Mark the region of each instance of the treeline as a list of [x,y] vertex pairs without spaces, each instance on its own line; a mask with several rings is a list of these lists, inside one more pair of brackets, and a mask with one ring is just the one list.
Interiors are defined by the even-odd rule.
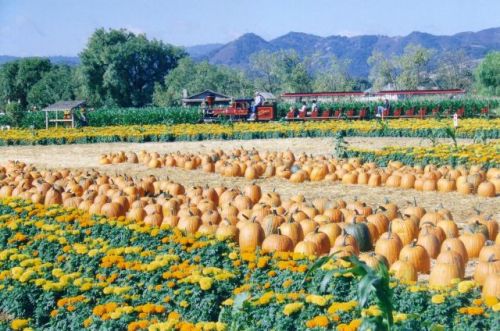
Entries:
[[251,96],[255,90],[263,90],[278,94],[283,92],[336,91],[362,90],[372,87],[376,90],[389,86],[395,89],[414,89],[422,87],[463,88],[487,95],[500,95],[500,52],[492,52],[477,66],[462,52],[437,53],[417,45],[408,45],[401,55],[386,56],[375,51],[368,61],[371,67],[368,79],[352,78],[348,72],[349,61],[332,57],[326,58],[319,55],[302,58],[294,51],[262,52],[253,55],[248,69],[244,71],[202,62],[194,62],[183,49],[124,30],[110,30],[100,29],[95,31],[80,54],[80,66],[55,65],[45,58],[25,58],[6,63],[0,67],[0,110],[5,110],[15,123],[19,123],[26,110],[38,110],[59,100],[85,99],[90,107],[121,107],[174,106],[179,105],[183,90],[193,93],[209,88],[229,95],[240,96]]

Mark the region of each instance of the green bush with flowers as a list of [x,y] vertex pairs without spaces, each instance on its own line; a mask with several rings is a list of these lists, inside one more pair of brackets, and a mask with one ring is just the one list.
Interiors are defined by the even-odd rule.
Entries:
[[[350,330],[380,325],[386,313],[381,307],[378,296],[371,292],[360,297],[360,284],[370,279],[357,273],[350,262],[333,258],[325,261],[290,253],[267,255],[258,253],[240,253],[234,243],[218,241],[211,237],[189,235],[168,227],[155,228],[123,218],[111,219],[90,215],[82,211],[55,206],[47,207],[22,200],[11,198],[0,200],[0,330],[69,329],[116,330],[314,330],[327,329]],[[386,278],[386,291],[392,307],[391,328],[395,330],[494,330],[500,327],[500,305],[495,298],[482,299],[473,281],[463,281],[446,290],[429,289],[425,284],[403,284]]]

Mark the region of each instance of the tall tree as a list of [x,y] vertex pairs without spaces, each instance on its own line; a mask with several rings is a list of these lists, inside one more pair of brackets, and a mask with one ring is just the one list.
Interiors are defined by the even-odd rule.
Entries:
[[277,65],[278,61],[278,57],[277,53],[272,53],[268,51],[260,51],[262,52],[255,53],[250,56],[250,62],[251,74],[254,78],[254,82],[257,89],[267,91],[276,94],[278,94],[281,88],[281,82],[278,67]]
[[180,105],[182,97],[182,92],[185,88],[189,93],[194,93],[209,89],[233,96],[239,97],[251,95],[253,87],[242,71],[221,66],[212,65],[205,61],[200,63],[195,63],[191,58],[184,58],[179,61],[178,66],[170,72],[165,78],[163,85],[157,84],[155,88],[153,99],[155,105],[161,106]]
[[394,57],[388,57],[378,50],[374,50],[369,58],[367,62],[370,66],[369,80],[376,91],[381,90],[387,85],[394,85],[396,81],[397,75],[397,71],[396,62]]
[[350,61],[338,59],[336,56],[332,56],[329,60],[329,64],[327,65],[326,69],[316,74],[316,78],[313,85],[315,91],[352,91],[355,85],[355,81],[351,77],[348,72]]
[[477,88],[478,92],[482,94],[494,96],[500,96],[500,52],[489,52],[487,55],[476,69],[475,73]]
[[473,82],[473,78],[472,61],[462,49],[457,51],[447,51],[439,55],[439,58],[435,78],[439,87],[445,89],[452,89],[456,88],[469,89]]
[[399,75],[396,80],[398,89],[416,89],[429,81],[429,73],[430,71],[429,64],[434,53],[432,50],[423,47],[420,45],[410,44],[405,47],[404,52],[397,60],[398,68],[400,71]]
[[187,55],[182,49],[171,46],[157,40],[149,40],[143,35],[137,35],[125,30],[112,30],[97,29],[91,37],[86,47],[80,55],[87,93],[91,103],[98,104],[111,104],[124,107],[131,106],[142,106],[151,103],[154,89],[155,83],[163,84],[163,79],[168,72],[176,67],[178,60]]
[[38,107],[39,109],[60,100],[70,100],[75,98],[74,90],[73,73],[71,68],[66,65],[55,65],[49,72],[45,73],[43,77],[35,84],[33,86],[28,93],[27,98],[29,105]]
[[11,101],[19,102],[22,108],[26,108],[28,104],[27,96],[30,90],[42,77],[47,72],[51,70],[52,66],[49,60],[44,58],[25,58],[7,63],[1,66],[0,71],[0,102],[4,104],[10,100]]
[[307,61],[301,59],[297,53],[293,50],[286,50],[273,53],[267,51],[263,51],[253,54],[250,58],[250,65],[251,69],[250,74],[253,76],[255,85],[257,89],[267,91],[276,94],[283,92],[309,92],[312,88],[312,77],[309,70]]

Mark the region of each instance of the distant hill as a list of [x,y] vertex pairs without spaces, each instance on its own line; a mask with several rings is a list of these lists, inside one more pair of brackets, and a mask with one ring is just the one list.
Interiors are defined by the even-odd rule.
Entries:
[[[59,64],[66,64],[70,66],[75,66],[79,64],[80,62],[79,57],[75,56],[50,56],[42,58],[48,58],[52,63]],[[0,65],[4,64],[4,63],[12,61],[21,58],[21,57],[12,56],[6,55],[0,55]]]
[[308,56],[316,53],[323,57],[334,55],[341,59],[351,59],[351,64],[349,70],[354,77],[367,77],[369,72],[367,60],[375,48],[387,55],[394,54],[401,54],[406,46],[411,43],[423,45],[423,47],[435,49],[438,53],[449,50],[464,50],[474,61],[483,58],[488,51],[495,50],[500,50],[500,28],[493,28],[476,32],[463,32],[448,36],[442,36],[419,32],[413,32],[406,36],[400,36],[392,37],[380,35],[364,35],[351,37],[339,36],[322,37],[305,33],[293,32],[268,41],[253,33],[247,33],[235,40],[217,47],[213,44],[205,48],[189,47],[193,49],[197,52],[190,52],[195,59],[206,60],[214,64],[221,64],[235,67],[246,68],[249,64],[249,59],[252,54],[263,50],[274,51],[292,49],[302,56]]
[[[355,77],[364,78],[368,76],[369,68],[367,61],[373,50],[378,50],[387,55],[395,54],[400,55],[406,46],[412,43],[436,50],[439,53],[445,51],[463,50],[473,60],[482,59],[490,50],[500,50],[500,28],[491,28],[475,32],[463,32],[448,36],[435,35],[421,32],[413,32],[405,36],[364,35],[349,37],[335,35],[326,37],[322,37],[310,34],[297,32],[290,32],[282,36],[268,41],[253,33],[244,34],[235,40],[225,44],[208,44],[185,47],[190,56],[196,60],[206,60],[211,63],[246,69],[249,65],[249,60],[251,55],[262,50],[275,51],[293,49],[302,57],[317,54],[324,58],[334,55],[341,59],[351,59],[349,70],[351,75]],[[53,63],[73,65],[79,65],[79,58],[68,56],[48,56]],[[0,65],[19,57],[0,55]]]
[[216,43],[212,43],[214,44],[208,44],[191,46],[185,47],[185,49],[190,56],[194,58],[197,58],[202,57],[210,52],[223,46],[225,44]]

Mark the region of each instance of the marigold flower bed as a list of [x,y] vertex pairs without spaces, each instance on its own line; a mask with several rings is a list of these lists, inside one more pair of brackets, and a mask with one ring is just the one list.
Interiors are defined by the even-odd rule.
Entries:
[[480,164],[486,168],[497,167],[500,163],[500,141],[496,140],[485,144],[480,144],[460,145],[456,147],[452,145],[442,144],[431,147],[406,147],[394,146],[386,147],[380,150],[370,150],[354,148],[350,148],[347,152],[350,157],[359,157],[365,161],[372,161],[378,164],[385,165],[394,160],[398,160],[406,164],[421,164],[425,165],[429,164],[442,165],[466,165]]
[[[291,123],[283,122],[261,123],[207,124],[152,125],[138,126],[87,127],[78,129],[62,128],[44,130],[16,130],[0,131],[0,145],[64,144],[81,143],[119,142],[191,141],[214,139],[249,139],[303,137],[315,137],[334,136],[337,132],[344,130],[348,136],[365,136],[376,137],[383,136],[428,137],[432,135],[438,137],[447,137],[446,129],[452,125],[450,119],[427,119],[423,120],[415,119],[386,121],[384,126],[379,120],[363,121],[335,121],[299,122]],[[472,138],[477,134],[481,134],[483,138],[495,139],[500,137],[500,119],[462,119],[457,133],[457,137]]]
[[[357,278],[342,271],[349,266],[342,259],[308,273],[315,259],[289,253],[269,255],[254,253],[240,253],[234,244],[196,235],[186,235],[178,230],[166,227],[156,228],[122,218],[108,219],[73,209],[65,209],[58,206],[48,207],[11,198],[0,200],[0,329],[60,329],[167,330],[176,329],[219,330],[230,329],[267,330],[271,329],[294,330],[329,328],[352,330],[360,326],[364,318],[381,314],[375,305],[361,309],[356,299]],[[431,329],[440,325],[446,329],[489,330],[498,329],[500,321],[500,306],[495,298],[481,299],[479,290],[472,281],[463,281],[448,290],[431,290],[424,284],[401,284],[393,281],[396,329]],[[324,283],[324,275],[330,270],[338,270],[328,282]]]

